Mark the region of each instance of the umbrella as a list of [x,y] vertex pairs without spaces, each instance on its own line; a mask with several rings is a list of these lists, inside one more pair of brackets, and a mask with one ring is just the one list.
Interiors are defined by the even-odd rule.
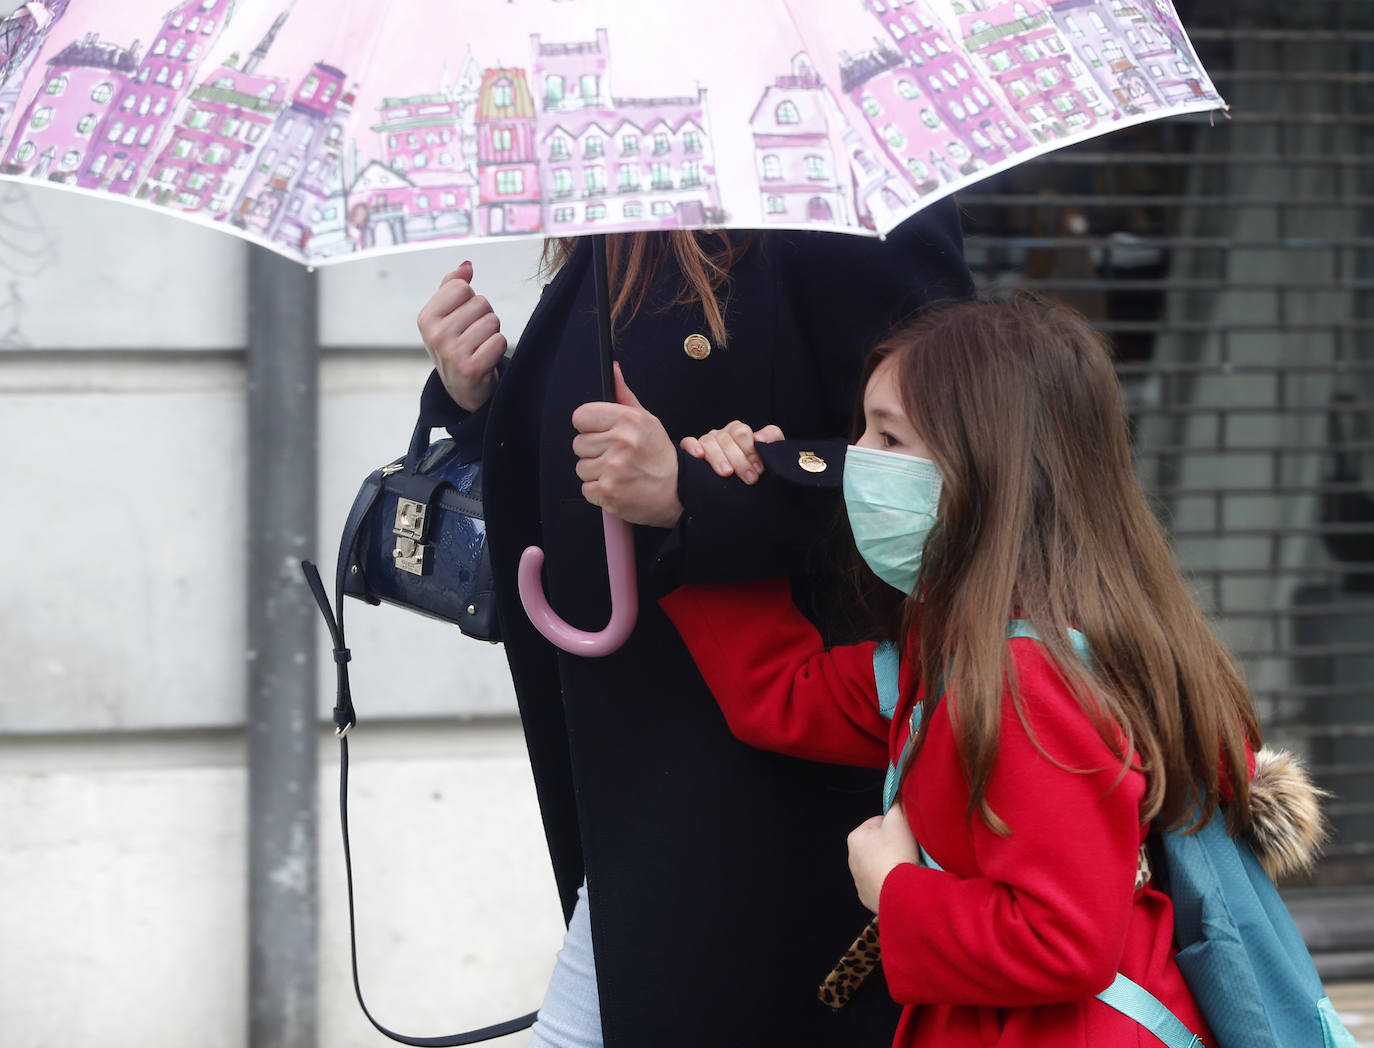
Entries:
[[[0,177],[110,196],[215,226],[313,266],[465,239],[536,237],[692,228],[804,228],[880,236],[936,199],[1048,151],[1145,120],[1224,107],[1168,0],[756,0],[696,0],[690,7],[608,0],[176,0],[29,0],[0,24]],[[519,570],[522,599],[540,631],[564,649],[594,656],[613,650],[628,636],[636,614],[629,525],[607,515],[606,532],[613,598],[611,623],[597,634],[572,630],[549,609],[539,582],[542,551],[528,550]],[[604,398],[613,400],[604,241],[595,236]]]

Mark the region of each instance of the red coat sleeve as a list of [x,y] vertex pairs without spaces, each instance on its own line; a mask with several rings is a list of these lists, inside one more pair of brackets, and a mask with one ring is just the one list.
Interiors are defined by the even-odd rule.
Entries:
[[875,644],[867,643],[825,650],[819,633],[794,605],[786,579],[735,584],[683,586],[659,602],[677,628],[736,737],[751,745],[810,760],[874,767],[887,766],[889,724],[879,711],[872,659]]
[[[940,862],[939,842],[971,843],[973,877],[903,863],[886,877],[880,893],[879,921],[883,966],[892,995],[898,1002],[1017,1006],[1087,999],[1106,987],[1115,976],[1125,946],[1133,901],[1144,780],[1137,770],[1120,779],[1122,761],[1114,755],[1055,672],[1038,642],[1017,639],[1011,645],[1033,740],[1007,695],[1003,708],[997,760],[986,795],[992,808],[1011,828],[1010,836],[998,836],[976,813],[970,822],[949,790],[928,790],[927,803],[946,793],[945,811],[920,809],[922,791],[960,770],[946,706],[936,709],[925,746],[910,774],[904,796],[918,840],[925,834],[933,858]],[[967,803],[966,785],[957,796]]]

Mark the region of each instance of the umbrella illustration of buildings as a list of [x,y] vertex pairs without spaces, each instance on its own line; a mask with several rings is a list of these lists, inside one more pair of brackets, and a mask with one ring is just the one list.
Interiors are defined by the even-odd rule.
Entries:
[[[742,5],[708,0],[678,14],[605,0],[530,0],[519,5],[362,0],[334,3],[270,0],[129,0],[116,9],[87,0],[33,0],[0,25],[0,178],[116,197],[212,225],[314,266],[413,247],[484,238],[555,237],[646,230],[784,226],[880,236],[928,203],[1041,153],[1143,120],[1223,106],[1167,0],[874,0],[846,6],[815,0]],[[610,391],[609,328],[603,330],[605,393]],[[545,609],[533,570],[526,602]],[[581,651],[607,650],[608,639],[580,638]],[[571,640],[550,611],[547,625],[565,647]],[[721,24],[748,48],[722,46]],[[448,66],[455,51],[465,56],[456,81]],[[660,60],[670,45],[683,62]]]
[[[679,71],[647,60],[701,21],[643,12],[604,0],[539,0],[469,19],[461,3],[442,11],[356,0],[343,9],[295,0],[185,0],[168,10],[146,0],[111,8],[84,0],[33,0],[0,23],[0,177],[54,184],[138,201],[221,226],[300,260],[318,264],[440,240],[677,228],[785,225],[877,234],[933,199],[1042,152],[1140,120],[1222,106],[1170,6],[1150,0],[874,0],[842,8],[812,0],[750,5],[758,45],[746,62],[697,49]],[[456,39],[464,56],[456,78],[448,70]]]

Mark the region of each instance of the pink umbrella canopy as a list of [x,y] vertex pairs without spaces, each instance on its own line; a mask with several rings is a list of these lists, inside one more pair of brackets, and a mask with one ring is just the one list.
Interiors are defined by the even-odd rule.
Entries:
[[311,265],[471,238],[563,235],[653,229],[772,226],[880,234],[943,195],[1042,153],[1137,122],[1224,106],[1167,0],[760,0],[694,0],[691,6],[600,0],[198,0],[30,0],[0,23],[0,177],[135,201],[217,226]]
[[[218,227],[309,265],[465,240],[704,228],[803,228],[879,236],[937,199],[1040,154],[1145,120],[1224,107],[1168,0],[696,0],[691,5],[602,0],[186,0],[29,0],[0,23],[0,178],[110,196]],[[636,594],[629,525],[605,516],[613,611],[606,630],[574,631],[550,609],[540,586],[541,550],[527,549],[518,580],[526,608],[541,633],[566,650],[597,656],[617,649],[634,625]],[[602,322],[603,394],[610,400],[610,331]],[[606,288],[602,237],[596,237],[599,296]]]

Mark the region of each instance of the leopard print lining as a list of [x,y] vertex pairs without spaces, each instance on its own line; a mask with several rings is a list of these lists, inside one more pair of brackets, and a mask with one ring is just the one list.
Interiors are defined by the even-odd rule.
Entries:
[[880,944],[877,919],[876,915],[844,954],[818,988],[818,997],[822,1003],[837,1010],[845,1006],[865,979],[880,961]]
[[[845,1007],[866,977],[880,964],[880,943],[878,921],[876,915],[851,945],[818,988],[819,1001],[835,1010]],[[1138,892],[1148,884],[1153,874],[1146,846],[1142,845],[1139,851],[1134,891]]]
[[1142,844],[1138,854],[1138,860],[1134,891],[1139,892],[1148,884],[1152,877],[1152,869],[1147,846]]

